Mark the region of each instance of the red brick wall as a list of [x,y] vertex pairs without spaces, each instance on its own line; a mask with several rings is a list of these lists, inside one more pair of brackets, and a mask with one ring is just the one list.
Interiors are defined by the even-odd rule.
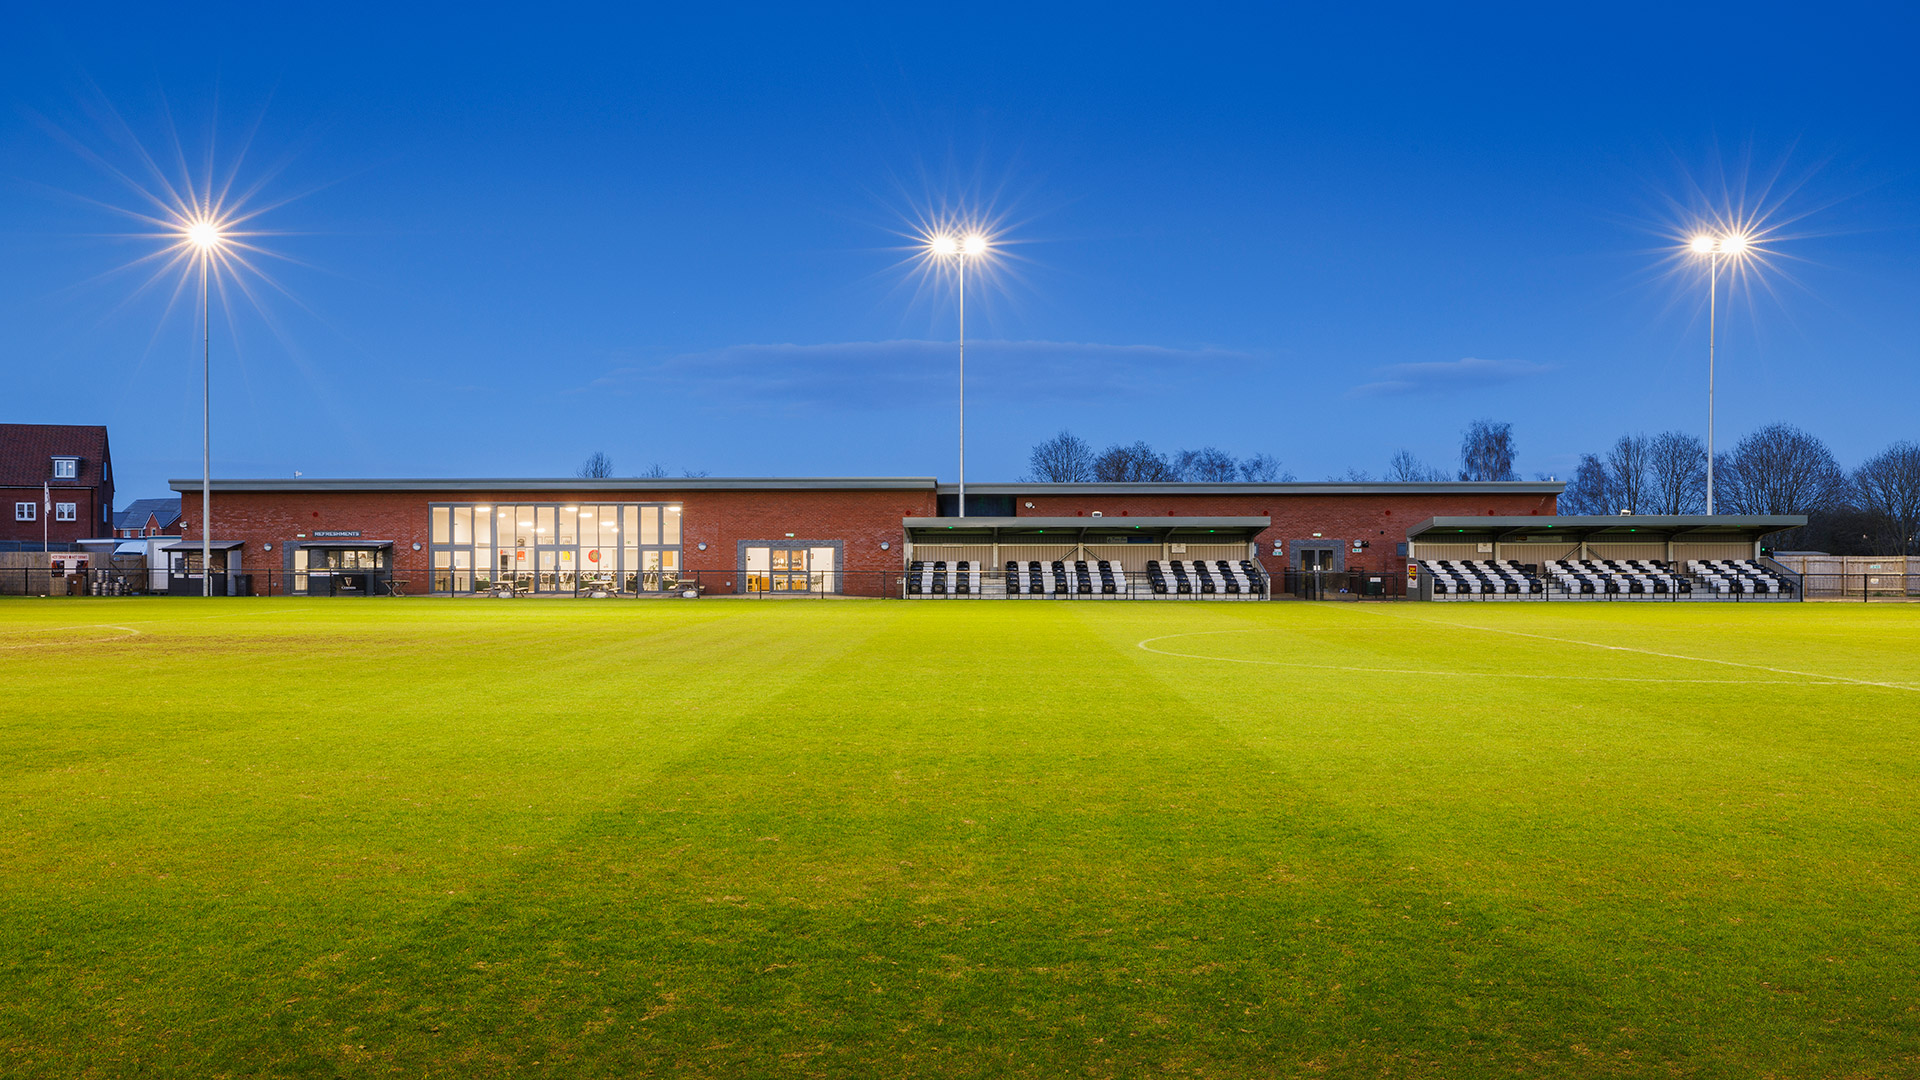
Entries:
[[[1100,511],[1106,519],[1177,516],[1267,516],[1273,524],[1259,535],[1261,564],[1272,574],[1286,569],[1287,557],[1272,554],[1276,543],[1285,551],[1293,540],[1320,540],[1341,544],[1349,571],[1404,572],[1405,558],[1396,554],[1398,545],[1407,542],[1407,529],[1428,518],[1438,516],[1555,514],[1556,496],[1507,494],[1301,495],[1019,496],[1017,512],[1020,516],[1074,517]],[[1371,546],[1357,555],[1350,550],[1352,540],[1370,541]]]
[[[841,541],[847,592],[856,595],[893,595],[892,578],[900,568],[901,518],[935,513],[932,491],[811,490],[807,491],[596,492],[583,502],[681,502],[683,568],[699,572],[709,592],[732,592],[738,585],[737,549],[739,541]],[[424,575],[429,561],[429,506],[434,503],[501,503],[566,501],[551,493],[505,492],[215,492],[213,499],[213,540],[241,540],[244,571],[280,571],[284,566],[283,545],[319,531],[360,530],[363,539],[393,541],[395,565]],[[183,502],[184,536],[199,538],[199,497],[195,492]]]
[[[102,520],[101,489],[97,486],[63,486],[57,480],[51,488],[53,501],[57,504],[67,502],[75,503],[76,521],[59,521],[54,519],[54,511],[45,509],[43,489],[39,486],[0,489],[0,539],[37,544],[42,540],[42,518],[47,526],[46,539],[51,543],[70,543],[78,540],[104,538],[112,535],[111,523]],[[29,522],[15,522],[14,515],[16,502],[32,502],[36,508],[36,520]]]
[[[595,492],[591,502],[680,502],[683,506],[683,568],[699,572],[709,592],[732,592],[739,586],[737,552],[739,541],[840,541],[843,545],[846,592],[856,595],[894,595],[892,577],[901,567],[902,518],[935,516],[935,497],[932,491],[810,490],[802,491]],[[1395,553],[1410,526],[1432,516],[1554,514],[1555,496],[1514,494],[1298,495],[1207,495],[1022,495],[1017,513],[1023,516],[1083,517],[1098,509],[1108,520],[1177,516],[1269,516],[1274,524],[1259,536],[1261,562],[1271,574],[1285,570],[1287,557],[1273,555],[1274,545],[1315,538],[1341,544],[1348,570],[1402,573],[1406,561]],[[558,501],[556,495],[521,492],[223,492],[214,493],[214,540],[242,540],[244,570],[282,570],[284,545],[316,530],[360,530],[364,539],[393,541],[395,564],[423,580],[428,563],[429,505],[436,502],[495,503]],[[184,500],[183,535],[198,538],[199,497],[195,492]],[[1350,550],[1352,540],[1368,540],[1372,546],[1357,555]]]

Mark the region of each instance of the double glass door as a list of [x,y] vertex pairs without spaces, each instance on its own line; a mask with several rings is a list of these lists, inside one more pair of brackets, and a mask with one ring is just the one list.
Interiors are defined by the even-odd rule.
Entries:
[[746,591],[759,593],[826,592],[838,591],[835,573],[835,550],[830,547],[789,547],[767,545],[746,548]]

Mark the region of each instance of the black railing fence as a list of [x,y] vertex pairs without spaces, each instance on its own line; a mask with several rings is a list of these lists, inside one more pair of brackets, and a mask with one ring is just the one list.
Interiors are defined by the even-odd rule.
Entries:
[[1125,583],[1106,591],[1097,577],[1086,583],[1068,576],[1059,589],[1028,591],[1023,575],[1014,575],[1011,589],[1004,571],[946,575],[938,587],[903,570],[777,571],[742,569],[722,571],[652,570],[629,573],[546,571],[491,574],[479,571],[400,566],[392,568],[319,570],[251,569],[203,574],[197,569],[94,569],[0,568],[0,595],[96,597],[213,595],[223,597],[328,596],[392,597],[425,595],[513,599],[558,597],[587,599],[683,598],[727,595],[763,598],[821,599],[838,596],[926,599],[1267,599],[1269,585],[1263,574],[1229,588],[1220,575],[1205,589],[1197,579],[1184,592],[1169,578],[1165,592],[1157,592],[1145,576],[1126,575]]
[[1319,601],[1429,599],[1451,602],[1561,601],[1652,602],[1776,602],[1801,600],[1874,603],[1920,601],[1920,573],[1861,572],[1794,575],[1782,592],[1720,591],[1704,582],[1693,582],[1691,592],[1573,591],[1543,579],[1541,592],[1495,590],[1436,594],[1424,572],[1412,580],[1402,572],[1288,570],[1277,576],[1233,581],[1216,573],[1209,582],[1164,577],[1158,586],[1144,574],[1129,573],[1109,581],[1093,575],[1008,575],[1003,571],[948,572],[937,581],[902,570],[808,572],[722,571],[646,571],[629,574],[546,572],[493,575],[467,570],[410,567],[329,571],[268,569],[214,572],[210,579],[196,570],[106,568],[77,570],[0,567],[0,596],[68,597],[201,596],[244,597],[305,596],[442,596],[521,599],[528,598],[628,599],[721,596],[809,599],[849,596],[950,600],[991,599],[1036,600],[1251,600],[1283,595]]

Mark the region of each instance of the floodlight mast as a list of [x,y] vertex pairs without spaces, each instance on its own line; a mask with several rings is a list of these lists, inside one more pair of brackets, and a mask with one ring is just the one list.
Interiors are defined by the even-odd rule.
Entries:
[[1709,363],[1706,513],[1712,517],[1715,507],[1715,375],[1717,324],[1717,270],[1721,257],[1738,258],[1749,250],[1750,241],[1746,236],[1734,233],[1717,236],[1698,233],[1689,243],[1690,250],[1697,255],[1706,255],[1709,260]]
[[965,471],[965,292],[967,263],[971,259],[986,256],[989,244],[987,237],[973,232],[960,239],[941,232],[929,238],[926,249],[937,259],[954,259],[957,275],[958,330],[959,431],[958,435],[959,471],[957,516],[964,518],[966,514]]
[[203,597],[212,597],[210,482],[210,298],[212,261],[223,240],[219,224],[210,218],[203,217],[187,225],[186,239],[198,252],[203,300],[203,469],[201,530]]

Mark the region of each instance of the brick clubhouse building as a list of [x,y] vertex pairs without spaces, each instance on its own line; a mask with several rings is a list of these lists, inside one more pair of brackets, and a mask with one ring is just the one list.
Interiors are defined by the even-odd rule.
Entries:
[[[212,493],[214,572],[227,575],[229,591],[307,594],[376,591],[398,578],[408,592],[454,595],[501,591],[573,595],[586,588],[620,595],[676,592],[904,595],[909,565],[962,562],[992,572],[1009,562],[1103,560],[1128,575],[1145,575],[1150,559],[1220,560],[1251,567],[1275,581],[1289,568],[1404,575],[1411,528],[1436,517],[1552,517],[1562,484],[1555,482],[1328,483],[1025,483],[968,485],[964,518],[955,486],[930,478],[869,478],[213,480]],[[171,482],[183,498],[182,539],[171,553],[176,574],[198,575],[202,536],[196,479]]]

